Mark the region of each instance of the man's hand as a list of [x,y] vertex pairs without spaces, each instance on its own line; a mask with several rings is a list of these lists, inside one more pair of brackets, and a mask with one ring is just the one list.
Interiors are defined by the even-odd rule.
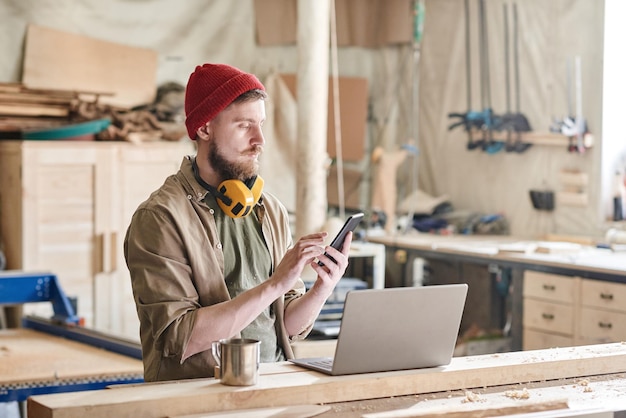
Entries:
[[349,254],[353,233],[349,232],[346,236],[341,251],[329,246],[325,247],[324,252],[318,257],[322,265],[314,261],[310,264],[317,274],[317,279],[310,291],[323,292],[325,299],[331,294],[338,281],[342,278],[348,265],[349,258]]
[[320,232],[308,235],[300,238],[293,247],[288,250],[283,258],[277,266],[270,279],[275,281],[283,287],[285,292],[291,289],[302,275],[303,270],[307,264],[313,263],[315,259],[321,256],[324,251],[323,245],[327,234],[326,232]]
[[[316,255],[323,264],[319,265],[316,258],[309,261],[309,264],[317,274],[317,279],[311,288],[307,291],[305,295],[289,304],[285,314],[285,325],[289,335],[298,335],[312,323],[318,316],[327,299],[332,293],[337,283],[343,275],[348,265],[348,256],[353,234],[351,232],[347,234],[341,251],[336,250],[330,246],[323,248],[319,247]],[[330,257],[324,255],[325,250]],[[329,258],[332,257],[334,261]]]

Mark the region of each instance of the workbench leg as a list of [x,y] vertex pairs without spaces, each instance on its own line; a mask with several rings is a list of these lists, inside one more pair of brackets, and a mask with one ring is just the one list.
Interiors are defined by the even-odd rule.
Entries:
[[523,282],[524,270],[519,268],[512,268],[512,285],[510,297],[511,299],[511,327],[510,331],[511,339],[511,347],[512,351],[521,351],[523,346],[522,342],[523,328],[522,330],[523,320]]

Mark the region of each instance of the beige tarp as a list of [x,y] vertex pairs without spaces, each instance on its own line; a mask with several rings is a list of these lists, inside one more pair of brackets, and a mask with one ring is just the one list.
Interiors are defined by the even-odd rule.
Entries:
[[[523,154],[501,152],[493,155],[465,149],[466,137],[462,130],[448,131],[448,112],[466,111],[463,0],[426,0],[424,37],[419,56],[419,72],[413,68],[413,52],[410,45],[391,45],[378,48],[342,47],[339,52],[340,76],[367,78],[369,92],[366,155],[362,162],[348,166],[363,171],[361,184],[363,209],[369,210],[372,170],[369,156],[376,145],[392,153],[409,141],[412,123],[418,126],[418,159],[408,158],[398,168],[398,200],[408,195],[412,166],[417,162],[420,188],[433,196],[447,195],[455,208],[486,213],[502,213],[511,221],[513,234],[522,236],[549,233],[596,235],[603,232],[599,196],[601,121],[603,0],[517,0],[520,36],[521,111],[528,116],[535,131],[546,132],[553,117],[562,118],[567,112],[567,60],[577,55],[582,59],[583,111],[597,144],[584,155],[566,152],[565,146],[535,146]],[[3,58],[0,62],[0,81],[19,81],[21,76],[22,51],[26,26],[30,23],[157,51],[158,59],[157,82],[176,81],[184,83],[196,65],[208,61],[228,63],[258,74],[272,93],[271,111],[281,104],[293,105],[273,78],[274,73],[297,73],[297,50],[295,45],[262,47],[256,44],[254,1],[250,0],[183,1],[163,0],[140,1],[5,0],[0,3],[0,48]],[[590,204],[581,207],[557,205],[555,212],[539,212],[532,208],[528,194],[530,188],[562,189],[558,174],[565,169],[577,169],[589,174],[590,183],[586,190]],[[512,1],[486,0],[489,31],[492,106],[497,113],[504,111],[503,4],[513,5]],[[264,168],[264,175],[290,206],[297,186],[293,176],[293,160],[284,155]],[[282,144],[281,132],[295,132],[293,123],[284,119],[294,109],[280,109],[279,114],[273,113],[274,129],[268,131],[267,140],[286,152],[293,148]],[[472,11],[473,107],[480,108],[477,37],[477,0],[471,0]],[[411,115],[411,94],[416,86],[420,98]],[[413,73],[419,74],[418,83],[411,82]]]

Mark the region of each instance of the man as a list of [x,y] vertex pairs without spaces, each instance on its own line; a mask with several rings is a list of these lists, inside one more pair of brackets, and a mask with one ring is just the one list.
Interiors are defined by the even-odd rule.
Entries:
[[[180,170],[164,182],[135,212],[125,237],[124,250],[139,318],[145,381],[155,381],[212,376],[215,364],[210,352],[211,341],[239,336],[261,340],[261,362],[280,361],[294,357],[290,343],[306,336],[322,307],[346,269],[352,234],[348,236],[341,252],[324,245],[326,232],[310,234],[293,243],[286,209],[274,196],[262,192],[263,181],[258,175],[259,159],[265,140],[262,132],[266,94],[263,86],[255,76],[224,64],[205,64],[196,68],[189,78],[185,98],[186,126],[189,136],[197,142],[197,155],[183,158]],[[300,277],[307,265],[315,271],[317,279],[307,293]]]

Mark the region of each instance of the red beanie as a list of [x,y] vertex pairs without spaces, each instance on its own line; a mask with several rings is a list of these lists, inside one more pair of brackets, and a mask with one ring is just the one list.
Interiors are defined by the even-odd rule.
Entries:
[[237,97],[246,92],[255,89],[265,90],[264,86],[255,76],[228,65],[222,64],[205,64],[197,67],[190,76],[186,87],[185,100],[186,126],[189,137],[195,140],[197,130],[212,119],[234,101]]

